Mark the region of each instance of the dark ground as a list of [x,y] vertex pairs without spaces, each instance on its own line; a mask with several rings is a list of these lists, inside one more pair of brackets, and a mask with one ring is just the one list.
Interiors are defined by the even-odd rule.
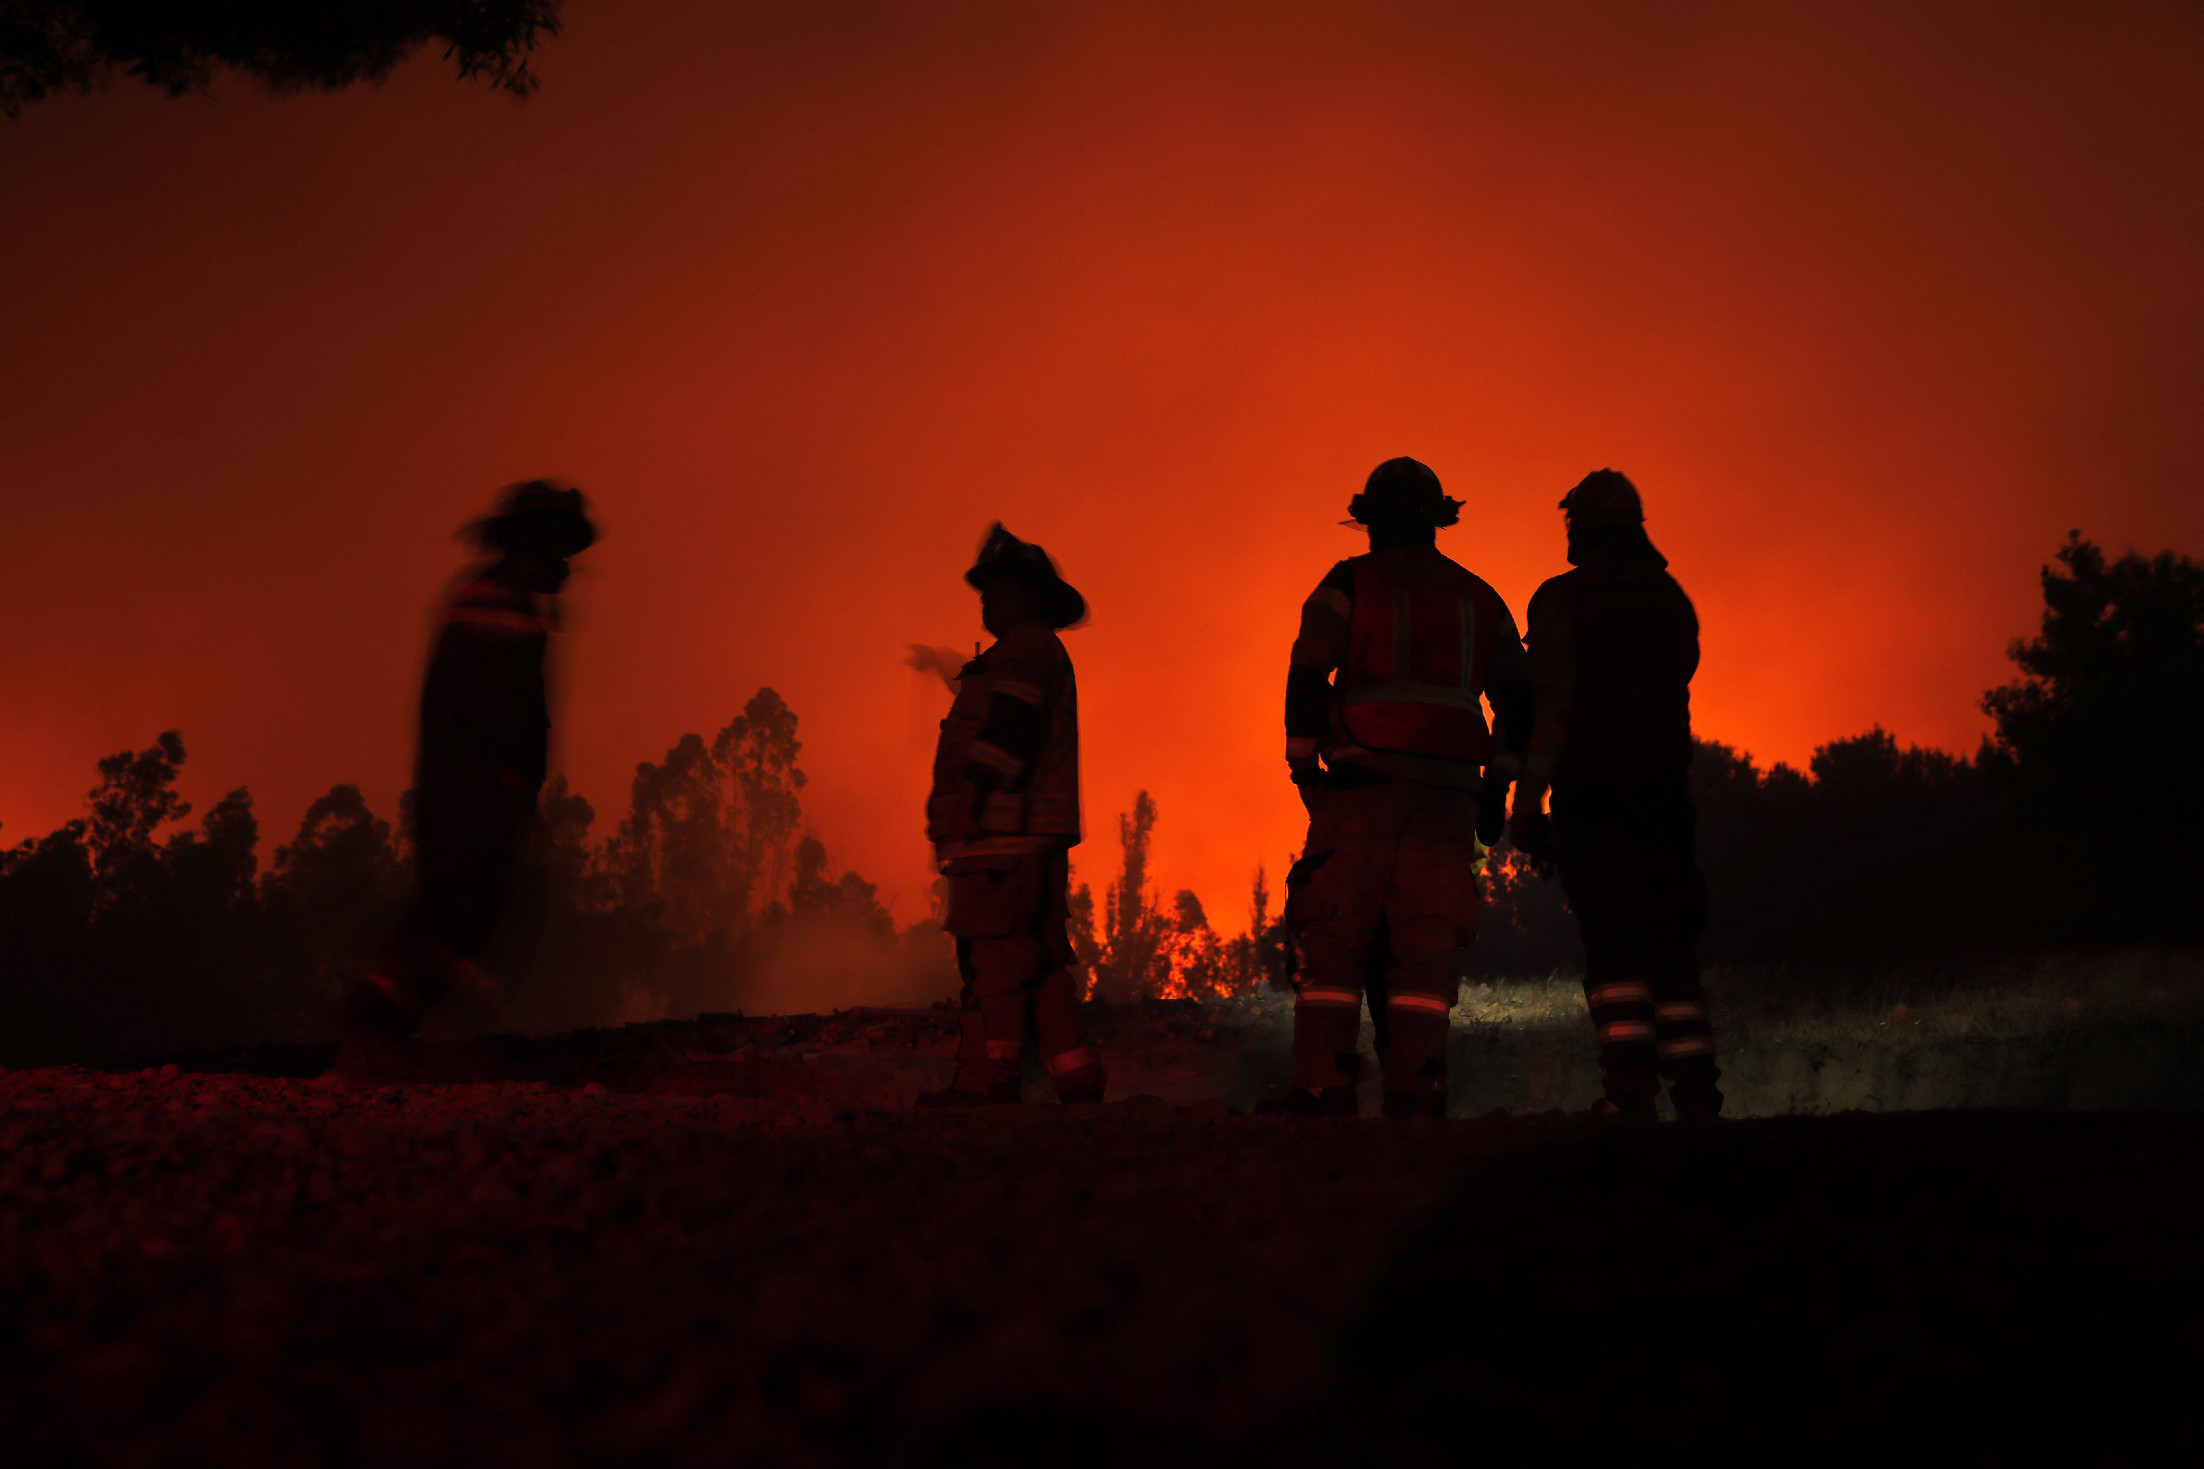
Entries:
[[[310,1071],[314,1052],[269,1050],[120,1075],[67,1070],[0,1074],[0,1438],[14,1463],[435,1465],[948,1464],[1623,1462],[2157,1463],[2167,1434],[2194,1445],[2204,1361],[2204,1118],[2182,1114],[1938,1113],[1758,1120],[1710,1131],[1618,1131],[1560,1116],[1411,1123],[1297,1122],[1230,1115],[1220,1102],[1145,1100],[942,1116],[877,1110],[940,1074],[940,1017],[870,1013],[819,1021],[722,1022],[433,1053],[422,1072],[536,1077],[347,1090],[240,1071]],[[1119,1075],[1195,1083],[1233,1070],[1194,1012],[1118,1018]]]

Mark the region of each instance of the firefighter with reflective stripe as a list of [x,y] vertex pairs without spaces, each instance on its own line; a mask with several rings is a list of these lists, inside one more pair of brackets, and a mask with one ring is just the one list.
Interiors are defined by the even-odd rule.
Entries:
[[[1371,551],[1335,565],[1305,602],[1291,656],[1286,699],[1287,760],[1311,817],[1303,855],[1287,877],[1287,920],[1300,952],[1292,1074],[1287,1093],[1264,1109],[1324,1116],[1354,1113],[1359,1021],[1366,988],[1372,1005],[1388,1116],[1444,1115],[1448,1017],[1458,992],[1458,954],[1476,935],[1484,831],[1497,837],[1506,786],[1528,730],[1529,671],[1513,615],[1490,585],[1438,551],[1435,531],[1459,519],[1460,502],[1445,495],[1435,473],[1413,458],[1396,458],[1378,466],[1350,505],[1351,522],[1368,530]],[[1500,736],[1497,746],[1480,701],[1490,701]]]
[[464,533],[493,559],[465,575],[447,603],[429,660],[422,693],[414,797],[415,894],[398,924],[346,998],[340,1018],[356,1063],[377,1046],[403,1040],[457,981],[482,978],[474,966],[496,932],[511,892],[516,865],[532,828],[547,765],[549,720],[545,665],[557,594],[569,576],[568,560],[596,538],[582,492],[543,480],[509,486],[499,511]]
[[921,1108],[972,1107],[1020,1101],[1023,1053],[1031,1032],[1057,1095],[1064,1102],[1100,1102],[1105,1091],[1104,1069],[1081,1016],[1067,927],[1068,850],[1081,839],[1074,667],[1057,633],[1084,620],[1086,605],[1039,546],[1021,541],[997,523],[965,580],[980,592],[983,624],[997,640],[962,668],[952,709],[942,725],[928,807],[928,832],[949,888],[945,930],[954,937],[962,985],[957,1071],[950,1087],[918,1097]]
[[[1607,468],[1586,477],[1563,499],[1572,571],[1546,581],[1531,599],[1527,628],[1536,699],[1535,726],[1516,796],[1512,827],[1517,845],[1534,859],[1556,861],[1585,946],[1587,995],[1606,1082],[1600,1113],[1650,1119],[1664,1074],[1678,1117],[1711,1120],[1722,1106],[1715,1047],[1697,967],[1696,946],[1706,915],[1705,888],[1695,857],[1695,810],[1686,785],[1692,750],[1688,689],[1699,660],[1696,612],[1644,531],[1641,496],[1626,476]],[[1540,810],[1550,787],[1551,817]]]

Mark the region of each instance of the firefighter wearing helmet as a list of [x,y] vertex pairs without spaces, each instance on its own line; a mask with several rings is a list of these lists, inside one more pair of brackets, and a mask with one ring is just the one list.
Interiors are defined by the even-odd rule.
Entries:
[[556,626],[555,599],[569,577],[569,561],[597,537],[582,492],[544,479],[508,485],[497,512],[463,530],[486,559],[462,578],[444,609],[422,688],[414,795],[415,895],[387,940],[345,998],[339,1018],[348,1043],[338,1069],[372,1077],[384,1049],[411,1036],[422,1017],[459,982],[484,979],[474,965],[499,929],[523,846],[532,832],[547,768],[549,720],[545,665],[550,635]]
[[1263,1110],[1309,1115],[1352,1115],[1356,1109],[1357,1037],[1366,988],[1369,992],[1388,1116],[1444,1115],[1448,1016],[1458,992],[1458,953],[1476,934],[1483,832],[1498,836],[1506,786],[1529,731],[1530,672],[1514,618],[1493,587],[1436,549],[1436,531],[1457,522],[1460,507],[1426,465],[1404,456],[1380,464],[1350,505],[1351,522],[1367,528],[1370,551],[1335,565],[1303,605],[1286,688],[1286,760],[1311,817],[1304,852],[1287,877],[1287,920],[1299,950],[1292,1072],[1286,1093]]
[[1068,852],[1080,839],[1077,703],[1073,665],[1058,633],[1085,620],[1086,605],[1039,546],[1023,541],[994,524],[965,580],[980,594],[983,625],[997,640],[961,669],[950,714],[943,722],[927,809],[928,831],[949,890],[944,929],[954,937],[962,986],[956,1071],[950,1087],[919,1096],[920,1108],[981,1107],[1020,1101],[1023,1053],[1030,1033],[1059,1100],[1069,1103],[1102,1101],[1106,1075],[1081,1016],[1068,931]]
[[[1685,783],[1693,750],[1688,688],[1698,663],[1698,623],[1691,603],[1646,535],[1639,491],[1624,475],[1605,468],[1582,479],[1562,501],[1571,571],[1542,584],[1527,612],[1537,717],[1515,801],[1511,827],[1517,846],[1536,861],[1556,863],[1582,935],[1586,959],[1585,985],[1604,1075],[1604,1096],[1593,1110],[1618,1117],[1653,1118],[1663,1075],[1677,1116],[1685,1121],[1712,1120],[1723,1106],[1714,1043],[1697,968],[1696,945],[1706,917],[1705,890],[1695,857],[1695,811]],[[1541,809],[1550,790],[1551,818]]]

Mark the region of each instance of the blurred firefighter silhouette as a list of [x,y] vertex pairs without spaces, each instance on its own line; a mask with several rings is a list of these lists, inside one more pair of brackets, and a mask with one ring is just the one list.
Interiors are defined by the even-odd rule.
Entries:
[[423,684],[414,812],[416,887],[411,903],[344,1001],[339,1022],[349,1045],[340,1065],[370,1061],[376,1047],[408,1039],[427,1012],[460,982],[490,983],[474,966],[495,935],[512,891],[515,868],[534,823],[547,765],[549,724],[546,663],[550,633],[557,627],[555,599],[569,577],[569,560],[597,538],[582,492],[544,479],[508,485],[497,512],[462,531],[488,559],[465,575],[444,609]]
[[936,668],[957,692],[942,726],[927,811],[929,836],[950,888],[945,930],[954,937],[962,982],[957,1070],[950,1086],[918,1097],[921,1108],[975,1107],[1020,1101],[1023,1056],[1030,1032],[1059,1100],[1069,1103],[1103,1100],[1104,1068],[1081,1018],[1068,929],[1068,852],[1080,839],[1076,690],[1073,666],[1058,633],[1085,620],[1086,602],[1060,575],[1041,547],[1020,540],[996,523],[965,580],[980,593],[983,625],[997,640],[951,676],[937,650],[914,649],[913,666]]
[[[1458,952],[1476,936],[1483,832],[1497,836],[1508,782],[1530,729],[1529,668],[1512,613],[1491,586],[1437,550],[1436,530],[1457,523],[1460,507],[1426,465],[1405,456],[1380,464],[1350,504],[1351,521],[1368,529],[1370,552],[1336,564],[1304,603],[1286,688],[1286,761],[1312,818],[1302,855],[1287,876],[1286,920],[1300,948],[1292,1074],[1286,1094],[1261,1110],[1310,1115],[1352,1115],[1356,1109],[1357,1033],[1366,991],[1374,1017],[1387,1116],[1443,1116],[1447,1091],[1444,1040],[1458,988]],[[1479,699],[1492,704],[1498,745]]]
[[[1587,476],[1562,499],[1572,571],[1546,581],[1532,597],[1527,618],[1537,714],[1511,821],[1516,845],[1536,858],[1556,863],[1582,935],[1586,960],[1585,985],[1606,1083],[1596,1111],[1622,1117],[1653,1118],[1662,1073],[1679,1118],[1692,1122],[1718,1116],[1723,1100],[1695,949],[1706,920],[1705,886],[1696,859],[1696,812],[1685,784],[1693,751],[1688,691],[1699,657],[1696,611],[1644,531],[1641,496],[1625,475],[1606,468]],[[1551,817],[1540,809],[1550,788]]]

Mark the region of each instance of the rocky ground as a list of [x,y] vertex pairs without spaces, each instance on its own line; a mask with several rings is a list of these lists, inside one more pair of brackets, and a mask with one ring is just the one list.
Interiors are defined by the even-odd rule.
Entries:
[[1575,1462],[1596,1451],[1633,1459],[2141,1463],[2167,1434],[2195,1441],[2204,1297],[2204,1118],[2177,1113],[1948,1113],[1755,1120],[1704,1132],[1611,1129],[1561,1115],[1306,1123],[1234,1114],[1277,1058],[1207,1010],[1122,1011],[1105,1021],[1118,1102],[937,1116],[900,1110],[915,1089],[940,1082],[947,1015],[920,1011],[659,1026],[573,1037],[424,1048],[405,1084],[349,1089],[312,1082],[325,1053],[276,1048],[112,1074],[60,1069],[0,1074],[0,1436],[13,1463],[439,1465],[1340,1463]]

